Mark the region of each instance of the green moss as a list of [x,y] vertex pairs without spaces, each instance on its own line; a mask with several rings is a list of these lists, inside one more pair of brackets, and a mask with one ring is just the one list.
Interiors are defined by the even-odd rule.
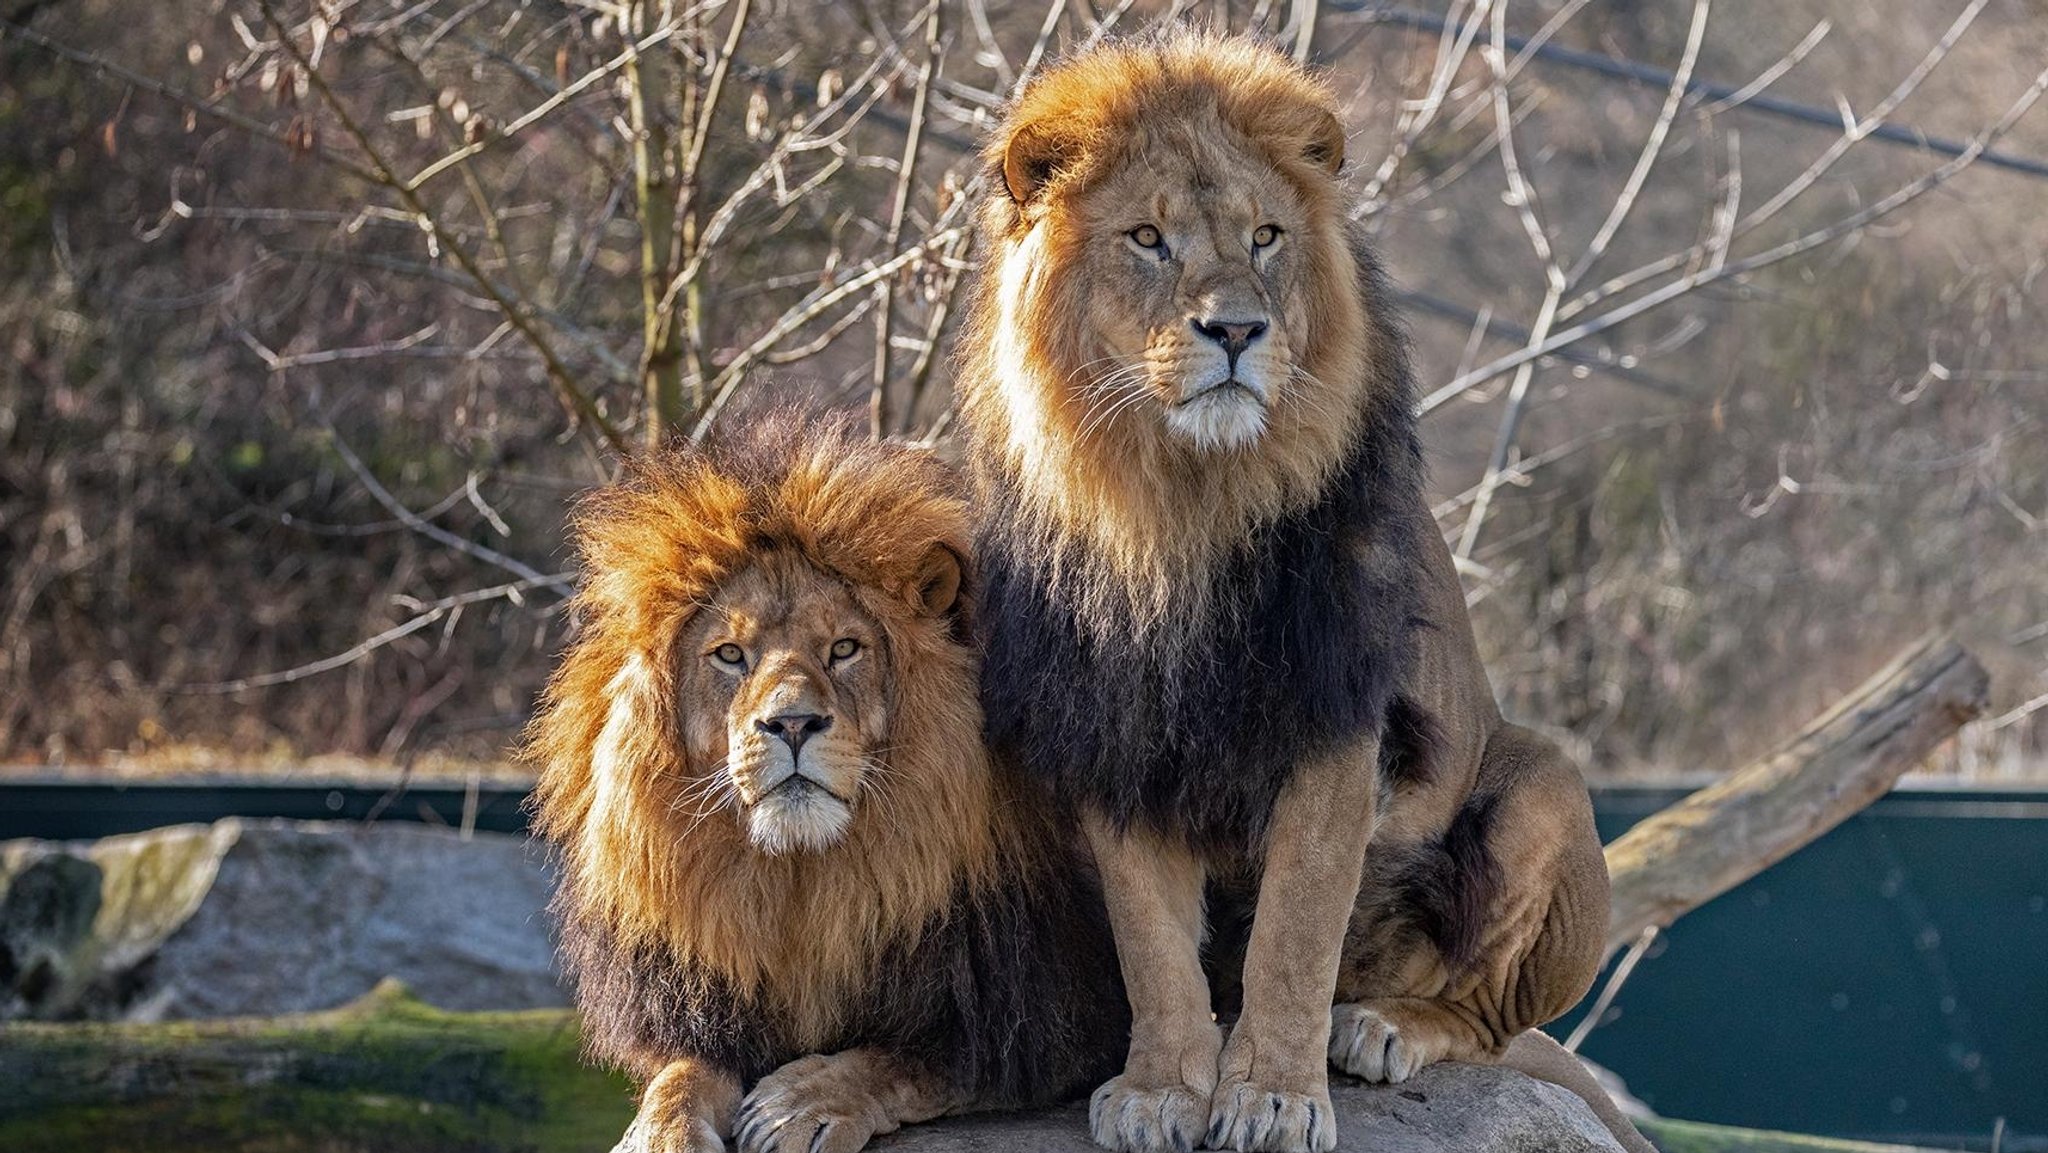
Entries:
[[579,1061],[575,1016],[563,1011],[451,1014],[432,1009],[389,983],[352,1006],[328,1013],[263,1020],[111,1026],[41,1025],[0,1029],[0,1148],[23,1153],[232,1150],[241,1153],[470,1150],[541,1153],[609,1147],[631,1118],[626,1083]]
[[1731,1128],[1680,1121],[1659,1119],[1639,1122],[1638,1127],[1664,1153],[1926,1153],[1909,1147],[1840,1140],[1766,1131]]

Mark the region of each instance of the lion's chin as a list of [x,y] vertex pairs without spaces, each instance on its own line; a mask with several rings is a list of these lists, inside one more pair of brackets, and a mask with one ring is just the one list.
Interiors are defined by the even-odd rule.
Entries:
[[852,817],[850,805],[820,786],[801,778],[794,777],[750,806],[747,817],[749,838],[757,849],[771,856],[793,853],[822,851],[838,843],[843,837]]
[[1263,435],[1266,425],[1266,406],[1254,388],[1227,380],[1166,408],[1166,424],[1171,431],[1203,451],[1229,450],[1249,447]]

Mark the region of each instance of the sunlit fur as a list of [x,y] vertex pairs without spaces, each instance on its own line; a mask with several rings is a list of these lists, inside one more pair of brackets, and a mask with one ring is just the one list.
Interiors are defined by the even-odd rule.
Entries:
[[[1225,1010],[1241,968],[1246,1007],[1216,1068],[1244,1070],[1247,1053],[1323,1045],[1321,1031],[1276,1025],[1322,1012],[1312,971],[1333,972],[1345,1022],[1378,1021],[1402,1038],[1396,1073],[1439,1058],[1490,1059],[1518,1032],[1559,1015],[1582,995],[1597,970],[1609,895],[1584,783],[1555,746],[1501,718],[1476,650],[1453,559],[1428,512],[1411,374],[1392,297],[1365,235],[1344,213],[1337,103],[1313,74],[1256,41],[1173,31],[1090,49],[1046,69],[1007,113],[990,146],[982,224],[986,267],[957,383],[981,507],[977,622],[985,641],[982,691],[990,742],[1003,761],[1042,774],[1112,832],[1178,841],[1207,863],[1214,1005]],[[1215,354],[1189,323],[1208,293],[1266,307],[1271,328],[1240,357],[1244,391],[1210,413],[1174,413],[1215,378]],[[1120,940],[1171,941],[1181,932],[1171,854],[1157,853],[1154,877],[1118,885],[1110,903]],[[1141,1006],[1128,1073],[1180,1059],[1209,1022],[1157,1002]],[[1336,957],[1300,951],[1302,918],[1323,918],[1356,893],[1348,934]],[[1171,1129],[1164,1109],[1120,1086],[1124,1119],[1141,1138]],[[1290,1083],[1252,1086],[1312,1102],[1322,1091],[1319,1067]],[[1278,1120],[1237,1112],[1219,1092],[1223,1136]],[[1278,246],[1254,252],[1247,238],[1263,221],[1281,229]],[[1364,874],[1313,867],[1354,851]],[[1154,228],[1184,259],[1159,259]]]
[[[973,693],[975,665],[950,613],[932,614],[919,602],[936,547],[962,557],[968,549],[966,511],[939,466],[919,454],[826,437],[801,445],[783,476],[749,477],[745,461],[721,467],[701,453],[655,457],[583,502],[574,529],[586,579],[576,603],[581,630],[553,680],[530,734],[530,754],[539,761],[538,830],[562,848],[567,904],[609,928],[622,946],[659,946],[679,961],[708,967],[741,996],[762,995],[812,1032],[827,1032],[847,990],[867,978],[878,951],[920,931],[963,883],[984,879],[994,870],[991,788]],[[763,817],[753,790],[772,759],[787,752],[751,726],[755,716],[792,695],[824,695],[838,716],[823,738],[820,777],[848,808],[843,815]],[[706,654],[735,637],[755,651],[791,634],[806,637],[738,690]],[[858,681],[824,675],[822,657],[838,635],[865,640]],[[800,801],[824,809],[843,803],[821,793]]]
[[[1367,395],[1385,382],[1359,368],[1389,361],[1360,303],[1359,276],[1335,172],[1344,148],[1334,97],[1321,82],[1256,41],[1181,32],[1100,47],[1051,69],[1021,95],[988,147],[991,187],[982,222],[991,247],[965,344],[961,394],[982,467],[1000,467],[1015,479],[1030,526],[1094,615],[1151,625],[1203,609],[1207,565],[1258,525],[1315,498],[1352,445]],[[1207,315],[1263,320],[1268,328],[1240,357],[1237,386],[1208,391],[1229,375],[1224,350],[1195,331],[1190,318]],[[1143,224],[1161,230],[1170,259],[1140,248],[1128,234]],[[1255,252],[1253,237],[1262,224],[1279,228],[1276,243]]]
[[[586,497],[573,524],[582,570],[578,629],[528,731],[528,755],[540,764],[534,825],[557,849],[563,873],[553,906],[590,1053],[651,1083],[698,1087],[641,1119],[680,1128],[729,1122],[702,1086],[745,1086],[804,1054],[862,1049],[954,1108],[1042,1105],[1100,1081],[1121,1057],[1129,1019],[1098,883],[1075,828],[1038,781],[991,766],[978,705],[968,513],[957,476],[930,455],[783,418],[748,426],[709,450],[680,449],[632,463],[624,480]],[[831,717],[794,751],[759,722],[789,715]]]

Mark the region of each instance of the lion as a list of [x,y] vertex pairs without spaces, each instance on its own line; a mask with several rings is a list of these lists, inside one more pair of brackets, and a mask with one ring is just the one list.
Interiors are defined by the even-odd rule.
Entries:
[[1328,1065],[1371,1081],[1401,1082],[1432,1061],[1500,1061],[1516,1037],[1575,1005],[1598,971],[1610,895],[1587,792],[1578,771],[1551,742],[1501,717],[1481,666],[1452,559],[1429,515],[1404,336],[1377,259],[1344,210],[1344,133],[1333,94],[1314,74],[1252,39],[1179,31],[1097,46],[1046,71],[1018,96],[990,141],[981,218],[987,265],[971,307],[956,386],[981,513],[983,703],[998,759],[1042,775],[1079,808],[1101,875],[1134,1021],[1125,1066],[1090,1101],[1093,1138],[1111,1149],[1333,1150]]
[[736,446],[670,452],[630,464],[626,479],[583,498],[572,529],[582,563],[578,631],[542,699],[526,741],[539,770],[534,823],[557,851],[562,875],[554,906],[591,1053],[641,1082],[639,1114],[620,1147],[633,1153],[708,1153],[726,1149],[850,1153],[876,1134],[954,1111],[1042,1103],[1081,1092],[1114,1070],[1129,1027],[1115,953],[1087,853],[1034,782],[993,772],[983,742],[972,634],[968,511],[952,473],[927,454],[783,424]]

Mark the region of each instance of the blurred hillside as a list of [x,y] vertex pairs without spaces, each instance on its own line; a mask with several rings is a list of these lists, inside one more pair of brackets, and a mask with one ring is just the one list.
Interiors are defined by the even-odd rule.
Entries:
[[[882,424],[946,445],[946,347],[974,256],[964,233],[979,131],[1040,53],[1148,24],[1166,4],[710,3],[691,7],[546,0],[1,1],[0,228],[0,762],[244,765],[321,757],[500,760],[563,638],[561,518],[573,493],[610,475],[619,443],[713,427],[790,396],[867,415],[883,344]],[[1353,183],[1410,305],[1441,521],[1460,553],[1495,683],[1511,711],[1561,737],[1599,775],[1725,768],[1764,748],[1928,627],[1954,626],[1994,670],[1994,706],[1942,767],[1980,779],[2048,772],[2048,579],[2048,177],[1918,144],[1912,134],[2048,163],[2048,108],[2017,116],[2048,53],[2048,0],[1795,0],[1769,6],[1638,0],[1383,5],[1183,4],[1184,10],[1295,40],[1292,13],[1317,11],[1309,50],[1351,102]],[[1873,114],[1911,130],[1904,144],[1770,113],[1738,94],[1669,100],[1663,78],[1627,80],[1583,66],[1597,56],[1855,120]],[[1480,372],[1530,343],[1530,329],[1597,328],[1518,371]]]

